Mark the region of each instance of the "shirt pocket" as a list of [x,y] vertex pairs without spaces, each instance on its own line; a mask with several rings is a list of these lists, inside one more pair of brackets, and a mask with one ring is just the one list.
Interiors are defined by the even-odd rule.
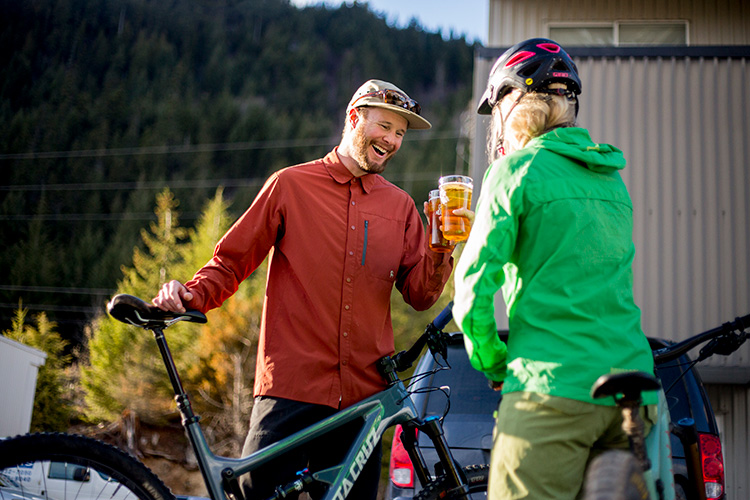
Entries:
[[369,276],[389,281],[395,281],[403,252],[403,242],[405,225],[403,221],[386,218],[375,214],[362,213],[360,227],[362,227],[361,240],[360,265]]

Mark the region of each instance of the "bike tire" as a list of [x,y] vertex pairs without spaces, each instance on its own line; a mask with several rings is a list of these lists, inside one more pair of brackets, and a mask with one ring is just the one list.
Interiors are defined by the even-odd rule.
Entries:
[[[461,468],[469,486],[469,494],[473,495],[478,494],[467,498],[486,498],[489,475],[489,465],[474,465]],[[414,498],[416,500],[434,500],[438,499],[443,500],[466,498],[463,494],[451,494],[446,491],[448,480],[445,476],[441,476],[426,485]]]
[[638,461],[632,453],[621,450],[611,450],[604,453],[593,460],[587,471],[584,488],[584,500],[649,500],[650,496],[647,485]]
[[[56,433],[40,433],[17,436],[0,442],[0,469],[19,483],[26,497],[33,500],[93,500],[97,499],[124,500],[176,500],[167,486],[148,468],[136,459],[113,446],[84,436]],[[54,463],[56,473],[52,474],[50,463]],[[88,470],[69,466],[72,465],[88,467]],[[59,478],[51,477],[61,470]]]

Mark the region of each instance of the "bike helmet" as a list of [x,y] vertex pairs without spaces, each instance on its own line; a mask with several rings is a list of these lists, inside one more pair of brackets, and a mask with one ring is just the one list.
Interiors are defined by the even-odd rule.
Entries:
[[518,43],[506,51],[497,59],[490,72],[487,87],[482,97],[478,110],[478,114],[489,115],[494,106],[501,98],[515,87],[526,93],[531,92],[542,92],[546,90],[549,84],[559,82],[567,85],[567,91],[576,96],[581,93],[581,84],[578,74],[577,67],[567,53],[554,41],[543,38],[535,38]]

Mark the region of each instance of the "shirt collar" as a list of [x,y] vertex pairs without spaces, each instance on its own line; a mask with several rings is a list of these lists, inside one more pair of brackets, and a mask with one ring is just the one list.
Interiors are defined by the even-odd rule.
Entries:
[[[323,162],[329,173],[334,180],[341,184],[349,183],[355,177],[341,161],[337,153],[338,146],[324,157]],[[378,174],[367,174],[359,177],[363,190],[367,193],[371,192],[377,180]]]

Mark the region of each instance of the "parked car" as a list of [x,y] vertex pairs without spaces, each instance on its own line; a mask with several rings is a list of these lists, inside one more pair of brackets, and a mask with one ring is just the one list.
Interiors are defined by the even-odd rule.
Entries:
[[[500,400],[500,394],[490,389],[484,376],[470,366],[461,334],[453,334],[448,350],[449,369],[440,369],[429,352],[421,357],[415,370],[416,381],[412,388],[412,397],[422,418],[445,415],[443,425],[447,441],[457,461],[463,466],[489,463],[495,412]],[[678,499],[699,500],[698,488],[704,488],[708,500],[724,500],[723,459],[716,420],[699,376],[686,355],[678,359],[657,366],[657,374],[665,390],[672,420],[676,425],[671,437],[675,481]],[[420,485],[414,474],[409,458],[400,442],[401,429],[397,428],[394,434],[390,461],[387,500],[405,500],[413,498],[420,491]],[[437,462],[437,456],[428,439],[418,438],[420,449],[428,464]],[[670,345],[663,340],[649,339],[653,350]],[[695,461],[685,456],[699,456],[696,470]],[[696,455],[686,453],[691,447],[696,451]],[[446,413],[448,400],[450,393],[450,411]]]
[[[460,333],[451,337],[447,358],[450,369],[441,369],[429,352],[421,357],[414,372],[416,381],[411,388],[413,401],[422,418],[433,416],[444,417],[443,428],[449,446],[456,461],[463,466],[489,464],[495,413],[502,395],[491,389],[484,375],[470,365]],[[390,500],[410,500],[421,489],[410,460],[400,440],[402,429],[398,425],[394,433],[389,470],[390,482],[386,497]],[[431,441],[425,436],[418,436],[418,444],[427,464],[437,463],[437,456]],[[486,495],[475,495],[471,498],[486,498]]]
[[19,483],[12,479],[7,474],[0,473],[0,500],[48,500],[43,497],[34,494],[24,489]]
[[44,461],[31,463],[1,471],[2,475],[19,485],[26,497],[39,495],[34,500],[62,499],[66,498],[66,492],[75,491],[77,500],[98,500],[104,498],[111,500],[125,500],[131,493],[125,488],[120,488],[120,483],[107,475],[84,466],[52,461]]

